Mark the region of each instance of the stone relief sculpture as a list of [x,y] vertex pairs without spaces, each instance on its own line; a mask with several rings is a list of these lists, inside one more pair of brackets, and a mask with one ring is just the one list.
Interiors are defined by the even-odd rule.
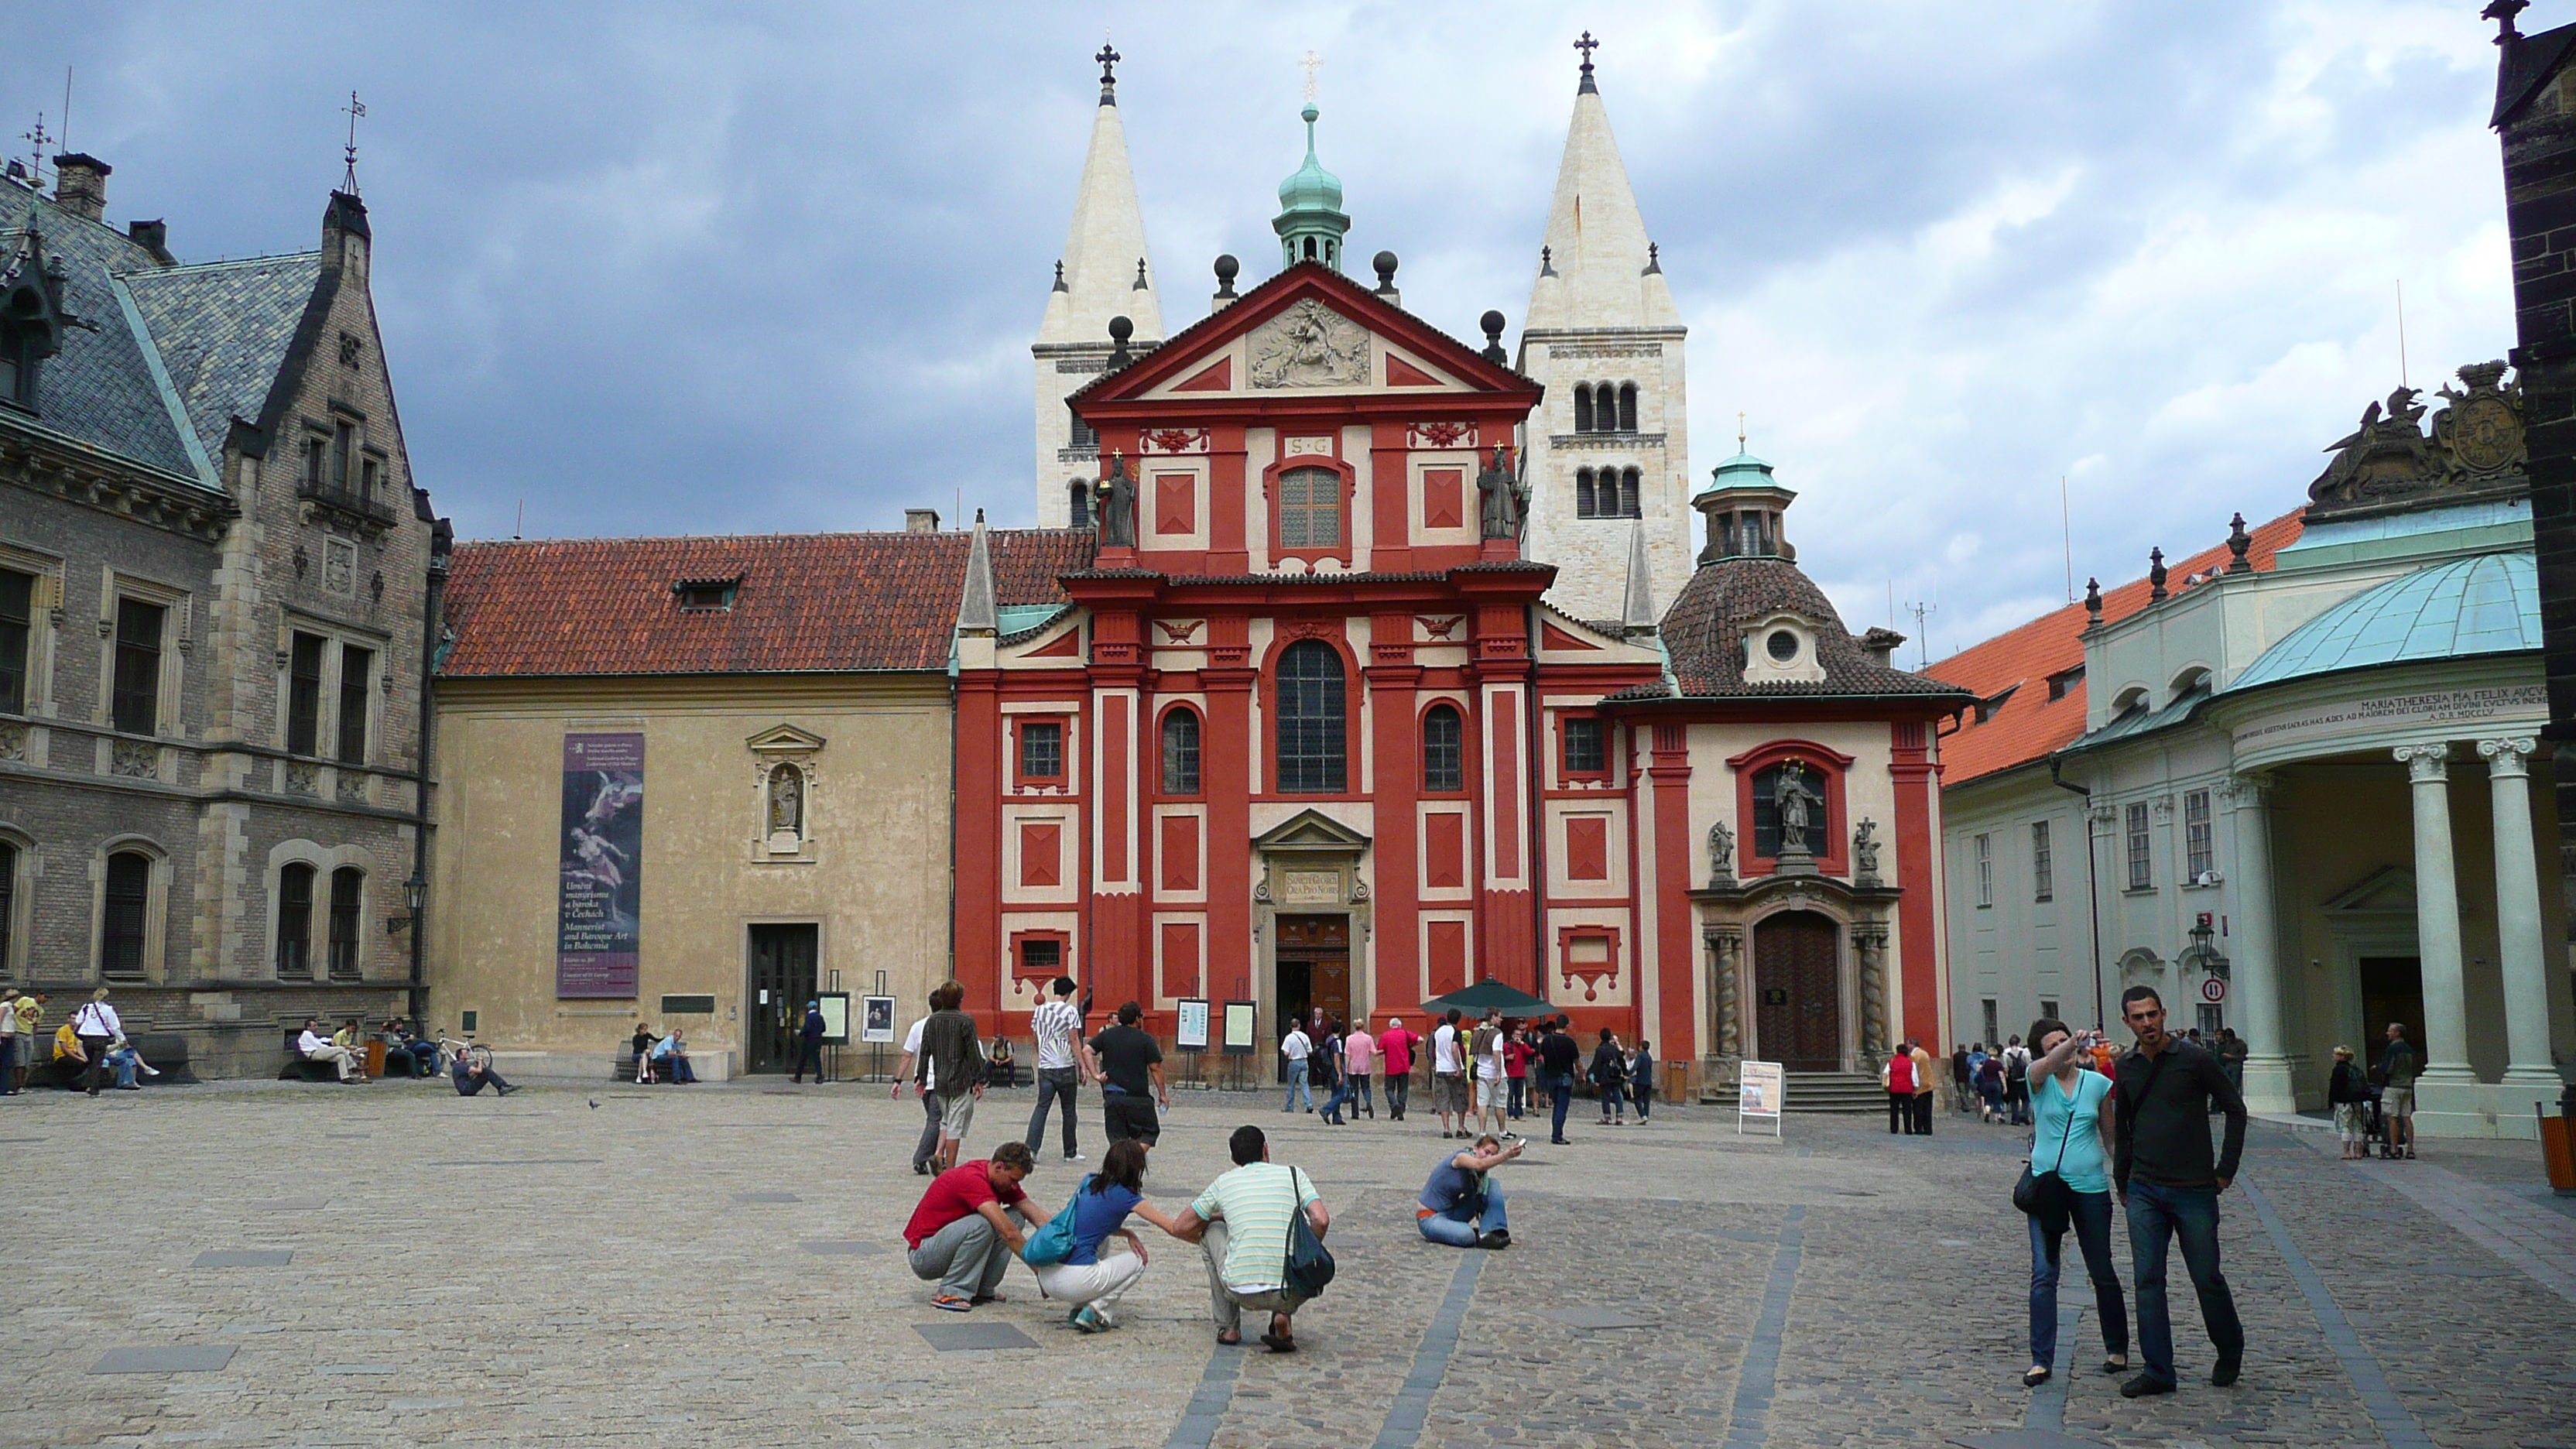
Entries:
[[768,829],[771,834],[801,834],[804,794],[802,773],[795,766],[783,764],[774,768],[770,775],[768,797]]
[[1368,331],[1310,297],[1255,330],[1249,338],[1249,384],[1255,388],[1323,387],[1360,385],[1368,381]]
[[1807,783],[1804,768],[1793,762],[1783,768],[1775,778],[1774,803],[1778,813],[1780,836],[1779,850],[1782,856],[1813,854],[1807,837],[1814,809],[1822,804],[1822,797]]

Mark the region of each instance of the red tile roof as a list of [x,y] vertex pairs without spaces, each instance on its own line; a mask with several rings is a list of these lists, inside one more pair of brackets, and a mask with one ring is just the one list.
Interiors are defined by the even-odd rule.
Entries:
[[[945,669],[972,535],[949,533],[875,533],[475,542],[454,549],[446,615],[455,640],[440,669],[447,676],[479,677]],[[989,538],[1000,605],[1066,602],[1056,576],[1091,564],[1097,535],[1074,530],[992,530]],[[730,610],[682,611],[673,587],[679,580],[741,579]]]
[[[1930,665],[1925,673],[1990,698],[2017,684],[2021,686],[1982,724],[1971,711],[1962,730],[1942,739],[1943,784],[1950,787],[2044,758],[2083,734],[2087,712],[2085,685],[2079,678],[2061,700],[2049,700],[2049,677],[2084,663],[2085,608],[2078,602]],[[2275,552],[2297,541],[2302,531],[2303,508],[2252,528],[2248,562],[2259,571],[2273,568]],[[2142,577],[2103,591],[2105,622],[2117,621],[2147,607],[2152,586]],[[2224,543],[2169,564],[2168,588],[2178,592],[2189,576],[2225,567],[2231,556]]]

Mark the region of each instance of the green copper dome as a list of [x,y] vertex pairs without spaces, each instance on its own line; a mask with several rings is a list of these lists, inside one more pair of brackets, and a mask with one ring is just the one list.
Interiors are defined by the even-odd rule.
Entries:
[[1713,470],[1711,489],[1754,486],[1763,487],[1777,486],[1773,479],[1773,465],[1745,451],[1740,443],[1738,453],[1722,462]]
[[1282,210],[1272,223],[1283,244],[1283,265],[1292,266],[1302,261],[1315,261],[1340,270],[1342,243],[1351,219],[1341,211],[1343,189],[1338,177],[1323,168],[1316,154],[1314,128],[1320,112],[1310,102],[1301,113],[1308,130],[1308,149],[1302,166],[1279,185],[1278,193]]

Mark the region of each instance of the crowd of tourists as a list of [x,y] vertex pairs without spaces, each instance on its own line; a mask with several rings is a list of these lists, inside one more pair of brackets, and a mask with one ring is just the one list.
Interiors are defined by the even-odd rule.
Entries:
[[1471,1023],[1459,1008],[1424,1020],[1427,1036],[1393,1013],[1373,1035],[1365,1018],[1352,1027],[1317,1010],[1304,1022],[1293,1023],[1280,1044],[1287,1087],[1281,1111],[1294,1113],[1301,1103],[1328,1125],[1342,1126],[1361,1116],[1376,1120],[1377,1088],[1382,1082],[1390,1121],[1404,1121],[1417,1065],[1428,1065],[1430,1098],[1444,1139],[1465,1139],[1481,1131],[1516,1136],[1507,1123],[1552,1110],[1552,1141],[1561,1145],[1578,1075],[1600,1101],[1599,1126],[1624,1125],[1632,1103],[1638,1121],[1649,1119],[1656,1071],[1650,1041],[1630,1047],[1610,1028],[1602,1028],[1588,1059],[1563,1013],[1536,1019],[1509,1019],[1492,1009]]

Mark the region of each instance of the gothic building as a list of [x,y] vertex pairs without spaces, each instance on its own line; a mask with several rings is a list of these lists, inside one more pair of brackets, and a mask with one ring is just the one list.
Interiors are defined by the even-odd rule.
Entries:
[[369,293],[371,227],[352,180],[324,208],[318,249],[203,265],[178,262],[161,220],[106,224],[107,164],[66,154],[49,197],[16,162],[0,182],[0,980],[50,992],[58,1012],[99,982],[115,988],[129,1032],[210,1074],[275,1071],[282,1028],[307,1016],[403,1011],[414,978],[405,878],[416,874],[425,629],[443,563],[445,531],[411,476]]
[[[1645,546],[1651,607],[1668,605],[1691,572],[1692,517],[1686,428],[1685,329],[1636,202],[1598,87],[1587,34],[1576,99],[1513,366],[1544,392],[1511,441],[1531,489],[1527,557],[1559,566],[1545,598],[1579,620],[1617,622],[1626,608],[1627,562],[1639,537]],[[1101,91],[1067,240],[1035,345],[1037,518],[1045,528],[1090,524],[1085,481],[1097,477],[1097,438],[1067,400],[1106,367],[1123,317],[1129,355],[1147,353],[1166,336],[1117,102],[1111,52],[1104,47]],[[1281,266],[1308,261],[1342,272],[1351,217],[1342,210],[1342,183],[1317,160],[1314,114],[1308,114],[1305,162],[1279,187]],[[1222,257],[1212,311],[1235,300],[1239,262]],[[1394,257],[1379,252],[1390,278]]]

